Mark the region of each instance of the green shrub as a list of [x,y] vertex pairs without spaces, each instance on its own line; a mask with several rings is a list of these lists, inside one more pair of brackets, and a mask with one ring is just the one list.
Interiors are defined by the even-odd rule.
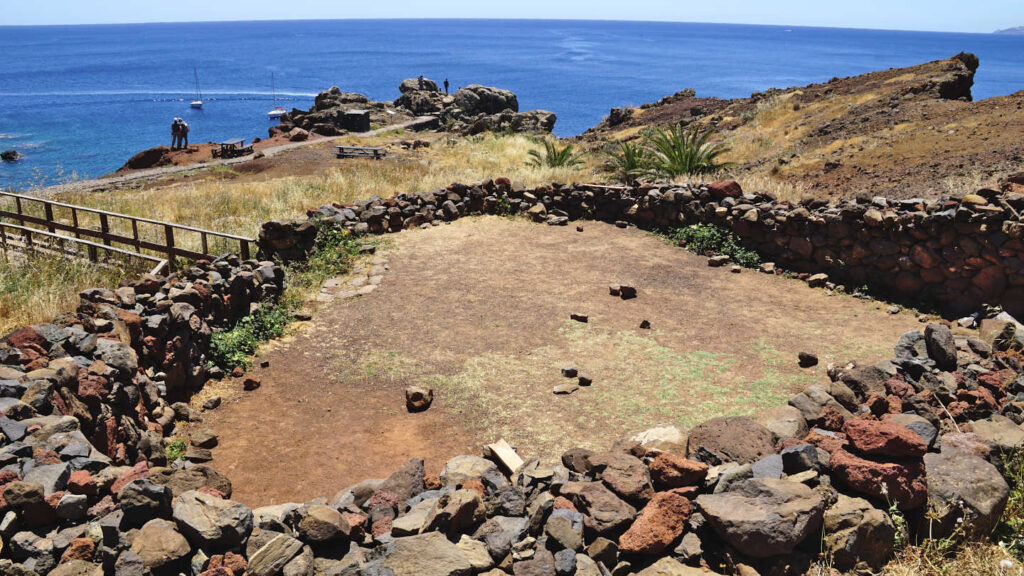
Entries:
[[701,223],[677,229],[667,234],[668,238],[675,243],[683,243],[687,249],[699,254],[710,252],[727,255],[738,264],[744,267],[751,268],[760,265],[760,258],[757,253],[740,245],[734,235],[729,231],[717,225]]
[[711,129],[703,131],[696,127],[688,130],[679,123],[666,130],[656,129],[648,140],[651,163],[649,171],[655,177],[675,178],[681,176],[695,176],[713,174],[731,165],[731,163],[721,163],[716,160],[730,149],[722,144],[712,144],[707,142],[714,133]]
[[250,315],[239,320],[231,329],[215,331],[211,337],[209,359],[211,363],[225,370],[232,370],[236,365],[247,369],[251,366],[251,358],[260,344],[283,335],[287,326],[293,319],[291,311],[284,306],[276,306],[271,303],[265,303]]
[[227,371],[239,366],[248,369],[251,365],[251,358],[261,344],[283,335],[286,328],[294,319],[293,312],[300,307],[304,296],[312,289],[318,289],[326,279],[348,272],[355,257],[365,241],[352,233],[325,221],[319,223],[314,247],[305,262],[294,264],[287,271],[288,289],[277,303],[265,302],[252,314],[241,319],[231,328],[214,331],[211,337],[209,362]]
[[165,454],[169,463],[173,463],[183,457],[188,447],[188,443],[186,439],[178,437],[172,440],[165,446]]
[[629,186],[648,171],[649,165],[647,152],[644,147],[630,142],[618,142],[614,149],[604,152],[608,156],[604,169],[611,174],[615,180]]
[[528,154],[530,158],[526,161],[529,166],[555,168],[580,166],[583,162],[583,154],[575,152],[572,145],[568,144],[560,148],[554,140],[544,140],[542,143],[544,147],[543,155],[539,150],[530,150]]

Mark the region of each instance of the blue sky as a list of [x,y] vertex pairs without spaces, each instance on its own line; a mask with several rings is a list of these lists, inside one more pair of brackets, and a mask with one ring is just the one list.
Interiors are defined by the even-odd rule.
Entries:
[[629,3],[618,0],[518,0],[514,2],[483,2],[479,0],[389,0],[382,2],[334,0],[6,0],[0,12],[0,25],[117,23],[226,20],[382,18],[525,18],[646,20],[764,24],[971,32],[990,32],[997,29],[1024,25],[1024,0],[978,0],[966,3],[962,0],[713,0],[637,0]]

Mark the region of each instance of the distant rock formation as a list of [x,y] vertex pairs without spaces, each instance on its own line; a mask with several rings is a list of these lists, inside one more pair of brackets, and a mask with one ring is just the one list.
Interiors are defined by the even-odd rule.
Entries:
[[307,111],[295,109],[282,117],[280,125],[270,129],[270,136],[300,129],[330,137],[345,132],[361,132],[369,130],[372,125],[383,126],[405,122],[419,116],[436,116],[440,125],[452,133],[473,134],[488,131],[536,132],[551,132],[557,119],[556,115],[548,111],[536,110],[520,113],[517,95],[507,90],[475,84],[459,89],[455,94],[444,94],[435,81],[422,77],[403,80],[399,86],[400,95],[394,102],[376,102],[361,94],[345,93],[336,86],[318,95],[313,108]]
[[23,158],[24,156],[15,150],[11,149],[0,153],[0,159],[4,162],[15,162]]
[[1024,35],[1024,26],[1017,26],[1019,27],[1014,27],[1001,30],[994,31],[995,34],[1012,35]]

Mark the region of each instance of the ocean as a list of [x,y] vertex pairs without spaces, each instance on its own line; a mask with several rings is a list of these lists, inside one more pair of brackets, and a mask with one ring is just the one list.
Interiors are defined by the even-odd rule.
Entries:
[[[191,142],[266,135],[271,98],[271,73],[275,74],[278,105],[309,108],[316,93],[333,85],[380,100],[397,98],[399,81],[422,74],[439,82],[448,77],[453,88],[473,83],[509,88],[518,95],[521,109],[545,108],[558,114],[557,135],[575,135],[600,121],[612,106],[643,104],[692,86],[700,96],[738,97],[773,87],[788,87],[950,57],[961,51],[975,52],[982,60],[973,94],[978,99],[1024,90],[1024,36],[680,23],[582,21],[395,20],[356,20],[33,27],[0,27],[0,51],[5,57],[0,72],[0,150],[17,149],[26,158],[14,164],[0,163],[0,188],[24,189],[110,173],[141,149],[169,143],[169,123],[177,115],[191,124]],[[206,104],[202,110],[190,110],[195,69]]]

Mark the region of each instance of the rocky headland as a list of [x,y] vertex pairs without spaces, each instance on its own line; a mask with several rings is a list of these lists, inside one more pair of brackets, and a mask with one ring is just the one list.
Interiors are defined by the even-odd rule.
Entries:
[[582,141],[598,143],[635,139],[646,129],[680,123],[718,131],[717,138],[732,149],[727,158],[737,164],[729,171],[737,180],[754,179],[808,198],[847,198],[886,195],[899,198],[934,197],[953,189],[968,193],[985,183],[1020,171],[1024,150],[1019,143],[1024,136],[1024,92],[975,101],[971,91],[980,62],[974,54],[960,54],[950,59],[831,80],[825,83],[756,92],[749,97],[730,100],[698,97],[691,89],[644,106],[612,108],[607,119],[581,136]]

